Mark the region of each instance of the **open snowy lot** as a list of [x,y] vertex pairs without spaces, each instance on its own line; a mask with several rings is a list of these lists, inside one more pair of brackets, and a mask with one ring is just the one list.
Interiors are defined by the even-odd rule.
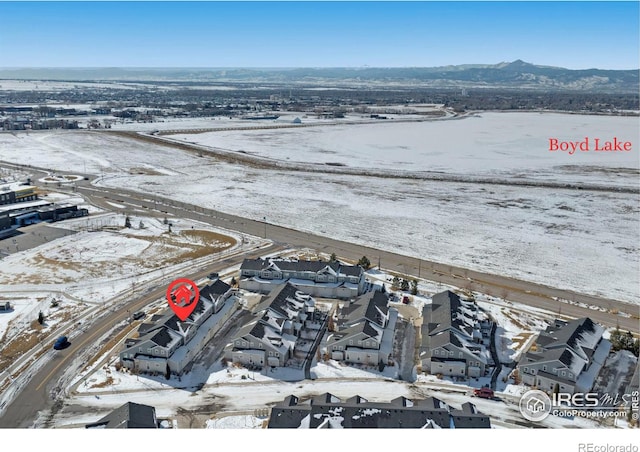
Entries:
[[[625,301],[638,302],[640,282],[639,234],[640,212],[637,194],[628,193],[429,181],[403,178],[355,176],[258,169],[224,162],[185,151],[107,133],[58,131],[38,133],[0,134],[0,149],[3,160],[61,169],[68,173],[87,171],[103,176],[98,184],[135,189],[228,212],[333,237],[419,257]],[[514,161],[521,161],[558,180],[577,180],[602,184],[614,183],[627,187],[638,187],[637,132],[637,118],[542,114],[495,114],[477,118],[416,124],[396,124],[391,127],[464,127],[450,134],[450,140],[461,140],[447,157],[459,162],[461,170],[471,173],[476,165],[480,174],[488,172],[515,173]],[[566,156],[549,152],[547,139],[554,130],[560,138],[583,139],[583,133],[615,135],[635,142],[630,158],[624,154],[605,155],[582,166],[562,166],[590,156],[594,153]],[[340,130],[351,130],[362,137],[361,126],[371,130],[374,125],[353,125],[322,129],[330,135],[345,136]],[[401,161],[388,147],[388,141],[386,151],[380,151],[370,159],[379,163],[386,153],[389,166]],[[475,136],[476,151],[469,157],[461,151],[466,139],[452,136]],[[343,152],[340,157],[350,165],[364,165],[368,147],[351,159]],[[435,164],[436,160],[417,151],[414,160],[422,165]],[[298,137],[308,131],[321,140],[314,127],[294,130]],[[407,169],[410,150],[397,149]],[[506,149],[517,149],[517,155],[505,155]],[[485,148],[477,136],[485,133]],[[481,164],[485,155],[493,164]],[[493,120],[481,127],[487,116]],[[289,158],[303,161],[293,153]],[[556,159],[562,168],[554,168]]]
[[[27,250],[16,252],[0,260],[0,302],[9,302],[14,309],[0,314],[0,336],[4,339],[0,351],[0,359],[6,355],[5,350],[18,335],[30,326],[38,333],[43,329],[32,325],[41,310],[45,316],[47,329],[41,333],[52,331],[58,323],[69,320],[90,309],[98,309],[112,298],[125,291],[131,291],[151,281],[161,281],[172,276],[171,271],[184,271],[205,263],[210,257],[233,247],[236,243],[234,238],[225,235],[194,222],[175,220],[172,234],[167,232],[167,226],[157,219],[142,217],[131,217],[132,228],[123,228],[124,217],[115,213],[55,223],[57,227],[65,227],[78,232]],[[51,305],[54,300],[58,302],[57,306]]]

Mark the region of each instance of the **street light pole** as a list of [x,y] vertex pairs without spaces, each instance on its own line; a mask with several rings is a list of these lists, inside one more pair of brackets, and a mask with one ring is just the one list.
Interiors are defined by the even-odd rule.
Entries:
[[264,225],[264,237],[266,240],[267,234],[267,226],[266,217],[267,216],[263,217]]

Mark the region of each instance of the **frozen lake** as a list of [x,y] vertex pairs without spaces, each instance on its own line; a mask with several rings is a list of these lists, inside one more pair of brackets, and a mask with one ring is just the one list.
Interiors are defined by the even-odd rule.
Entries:
[[[400,123],[381,121],[375,124],[343,125],[289,129],[220,131],[191,134],[176,134],[169,137],[233,152],[241,152],[265,158],[290,162],[343,165],[347,167],[418,172],[424,171],[463,174],[552,179],[566,176],[575,180],[576,166],[584,170],[586,177],[607,181],[620,178],[601,171],[594,176],[592,167],[640,169],[640,161],[638,154],[640,127],[637,117],[594,116],[546,113],[480,113],[463,119]],[[563,141],[582,141],[589,136],[591,151],[573,153],[549,150],[551,137]],[[595,152],[595,139],[599,138],[601,143],[614,137],[633,144],[630,152]]]

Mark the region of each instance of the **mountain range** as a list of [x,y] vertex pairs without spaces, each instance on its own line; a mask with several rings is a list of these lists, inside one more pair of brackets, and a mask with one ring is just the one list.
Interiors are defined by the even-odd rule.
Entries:
[[598,91],[607,92],[626,92],[639,93],[639,70],[575,69],[536,65],[519,60],[495,64],[472,64],[436,67],[410,67],[308,68],[12,68],[0,69],[0,79],[56,80],[79,81],[120,81],[236,83],[261,83],[295,85],[323,85],[349,87],[360,87],[369,85],[407,87],[429,87],[440,88],[455,87],[476,88],[481,87],[523,89]]

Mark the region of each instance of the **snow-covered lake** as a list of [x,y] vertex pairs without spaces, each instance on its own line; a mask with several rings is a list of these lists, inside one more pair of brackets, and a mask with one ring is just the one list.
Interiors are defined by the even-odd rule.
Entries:
[[[226,150],[251,154],[265,158],[294,162],[322,164],[340,164],[349,167],[408,171],[412,172],[431,171],[447,173],[555,179],[551,173],[555,171],[561,176],[575,172],[575,167],[640,168],[640,160],[638,156],[640,126],[637,117],[592,116],[544,113],[492,113],[477,114],[464,119],[397,123],[381,121],[375,124],[349,125],[288,129],[223,131],[169,135],[174,139]],[[567,152],[550,150],[550,138],[562,141],[584,141],[585,137],[589,138],[590,151]],[[595,139],[599,138],[601,143],[614,138],[632,143],[632,151],[602,152],[595,151]],[[620,174],[609,176],[609,182],[618,179]]]

